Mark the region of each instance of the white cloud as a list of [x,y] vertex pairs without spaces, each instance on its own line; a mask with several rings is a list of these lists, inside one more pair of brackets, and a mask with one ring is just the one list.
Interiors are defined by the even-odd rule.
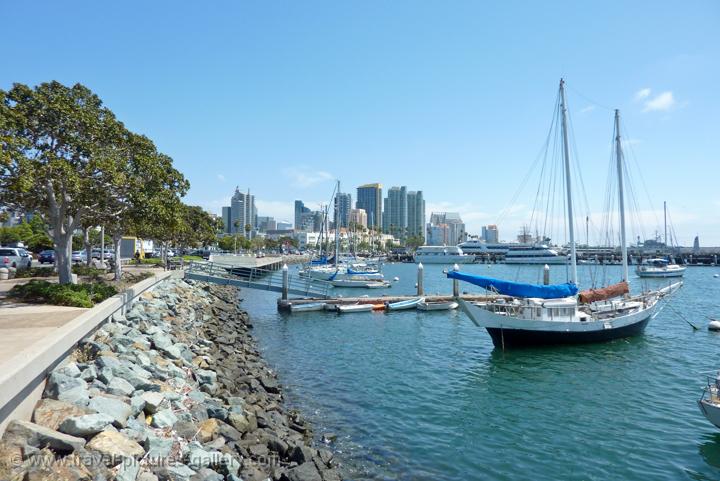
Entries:
[[635,97],[634,97],[636,101],[641,101],[649,97],[651,93],[651,89],[649,88],[643,88],[636,92]]
[[645,101],[643,110],[644,112],[653,111],[665,111],[669,110],[675,106],[676,102],[671,91],[666,91],[659,94],[652,98],[649,98]]
[[580,110],[581,113],[588,113],[593,111],[597,108],[593,105],[588,105]]
[[307,188],[326,181],[333,180],[333,175],[325,171],[313,171],[305,167],[297,168],[292,167],[283,169],[282,172],[285,177],[289,178],[294,186],[302,188]]
[[226,179],[224,175],[222,174],[217,174],[217,176],[216,176],[218,180],[219,181],[224,183]]

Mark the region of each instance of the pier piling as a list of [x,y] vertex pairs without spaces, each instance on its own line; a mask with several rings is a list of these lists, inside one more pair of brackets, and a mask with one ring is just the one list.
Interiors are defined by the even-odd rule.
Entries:
[[545,285],[549,285],[550,281],[550,268],[548,264],[545,264],[543,270],[543,284]]
[[420,296],[424,295],[424,287],[423,283],[424,279],[424,267],[422,263],[420,262],[417,267],[417,295]]
[[288,301],[289,281],[289,272],[287,264],[283,264],[282,271],[282,301]]
[[[453,297],[458,298],[460,293],[459,284],[459,280],[455,279],[453,279]],[[459,267],[458,264],[454,264],[453,269],[453,271],[459,271]]]

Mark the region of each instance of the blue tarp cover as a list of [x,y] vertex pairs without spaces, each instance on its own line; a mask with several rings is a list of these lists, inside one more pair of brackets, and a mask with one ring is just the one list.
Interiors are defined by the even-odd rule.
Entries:
[[502,280],[481,276],[463,273],[456,271],[450,271],[446,274],[448,278],[462,280],[489,290],[493,290],[501,294],[515,297],[532,298],[553,299],[573,296],[577,294],[578,290],[577,286],[570,283],[551,285],[540,285],[521,283]]

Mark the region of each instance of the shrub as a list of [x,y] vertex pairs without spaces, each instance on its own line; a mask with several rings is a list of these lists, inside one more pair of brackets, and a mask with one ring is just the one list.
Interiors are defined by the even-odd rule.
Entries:
[[89,308],[98,303],[118,293],[116,288],[111,285],[102,282],[96,283],[88,283],[73,285],[68,284],[62,285],[39,280],[31,280],[28,283],[14,286],[9,293],[10,296],[30,302],[48,303],[58,305]]

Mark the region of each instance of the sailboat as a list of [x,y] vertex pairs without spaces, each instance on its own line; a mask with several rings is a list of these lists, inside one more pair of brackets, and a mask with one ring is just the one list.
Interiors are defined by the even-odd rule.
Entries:
[[[678,265],[665,258],[653,258],[647,260],[642,264],[638,265],[636,269],[636,274],[640,277],[664,278],[673,277],[683,277],[686,267]],[[667,203],[664,201],[664,212],[665,246],[668,247],[667,224]]]
[[656,313],[659,301],[679,288],[683,282],[675,283],[664,288],[633,296],[629,296],[627,251],[623,186],[623,157],[620,133],[620,112],[615,110],[615,144],[617,165],[622,262],[622,282],[600,289],[595,289],[578,292],[576,250],[573,221],[573,211],[566,104],[564,82],[561,78],[559,99],[562,118],[562,130],[564,173],[566,192],[566,209],[570,247],[570,258],[569,283],[553,285],[541,285],[518,283],[455,271],[448,271],[447,277],[472,283],[498,294],[487,301],[479,302],[459,300],[462,308],[476,325],[488,331],[495,347],[506,348],[545,345],[600,342],[640,334]]

